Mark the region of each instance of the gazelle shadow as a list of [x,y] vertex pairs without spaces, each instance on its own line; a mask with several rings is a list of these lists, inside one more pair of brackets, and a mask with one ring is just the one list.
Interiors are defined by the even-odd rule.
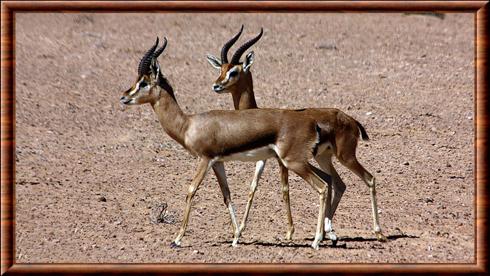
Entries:
[[[373,241],[377,241],[377,239],[375,238],[354,237],[339,237],[338,239],[339,241],[352,242],[360,242]],[[418,236],[412,235],[402,234],[398,234],[396,235],[391,235],[387,236],[387,239],[390,240],[395,240],[403,238],[419,238]]]
[[[239,242],[239,246],[242,245],[253,245],[273,247],[278,247],[305,248],[310,248],[311,246],[310,241],[313,241],[313,238],[307,238],[302,241],[309,241],[306,243],[299,241],[286,242],[282,241],[274,242],[268,242],[255,240],[253,241],[247,241]],[[339,237],[336,245],[332,245],[334,244],[325,239],[320,245],[320,247],[326,247],[342,249],[354,249],[348,247],[347,244],[349,242],[373,242],[378,240],[376,238],[354,237]],[[395,235],[391,235],[387,236],[387,240],[391,241],[399,239],[407,238],[411,239],[420,237],[414,235],[400,234]],[[231,245],[231,241],[219,241],[217,242],[212,242],[210,246],[219,246],[225,244]]]
[[[286,247],[295,248],[311,248],[311,244],[309,243],[299,243],[295,241],[296,242],[282,242],[284,241],[272,242],[259,241],[255,240],[257,241],[244,242],[240,242],[239,241],[238,246],[243,245],[256,245],[260,246],[277,247],[283,247],[288,248]],[[331,244],[326,244],[322,243],[324,244],[320,244],[320,247],[329,247],[342,248],[346,248],[345,244],[334,246]],[[213,246],[218,246],[224,244],[230,244],[231,246],[231,241],[218,241],[220,242],[215,242],[210,245]]]

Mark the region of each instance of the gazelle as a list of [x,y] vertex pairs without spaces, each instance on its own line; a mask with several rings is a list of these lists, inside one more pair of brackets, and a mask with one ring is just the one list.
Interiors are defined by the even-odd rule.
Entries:
[[197,171],[189,187],[186,199],[186,206],[181,227],[171,246],[179,246],[183,237],[188,224],[192,199],[210,167],[215,171],[224,199],[225,203],[229,211],[233,229],[234,237],[232,245],[236,246],[239,235],[238,227],[224,168],[223,162],[234,160],[247,161],[254,161],[263,160],[271,157],[278,158],[285,168],[296,173],[313,187],[319,194],[319,211],[315,237],[311,247],[318,249],[323,237],[323,223],[326,205],[325,197],[327,182],[331,181],[330,176],[313,166],[308,162],[320,148],[324,147],[324,138],[326,131],[322,130],[314,120],[297,116],[298,112],[291,110],[269,109],[214,111],[191,115],[185,114],[178,105],[173,88],[162,73],[161,68],[157,59],[165,49],[167,42],[166,37],[162,46],[158,48],[158,37],[156,42],[145,54],[138,65],[138,76],[135,83],[120,97],[120,102],[125,105],[133,105],[150,104],[156,114],[161,125],[167,134],[200,160]]
[[[331,133],[324,138],[328,141],[319,148],[315,158],[322,170],[332,176],[334,196],[332,200],[332,188],[328,186],[325,225],[325,230],[331,240],[335,243],[337,238],[332,225],[332,220],[346,186],[334,168],[332,162],[332,158],[334,154],[341,163],[361,178],[370,189],[374,232],[378,240],[383,241],[387,240],[383,234],[379,224],[376,195],[375,179],[358,161],[356,157],[357,139],[368,140],[369,138],[362,124],[340,110],[333,108],[306,108],[298,111],[298,115],[313,119],[323,130],[327,130]],[[236,110],[257,109],[254,93],[251,69],[254,59],[254,51],[250,51],[241,63],[240,59],[244,52],[259,40],[263,33],[262,28],[258,35],[241,46],[234,54],[230,62],[228,62],[227,54],[232,45],[237,41],[243,30],[243,24],[240,31],[224,45],[221,51],[221,60],[211,55],[207,57],[208,62],[214,67],[220,70],[219,78],[213,83],[212,89],[217,93],[230,93],[233,99],[233,103]],[[250,194],[245,213],[240,229],[244,229],[250,208],[257,185],[253,185],[260,179],[262,170],[256,172],[252,183]],[[282,179],[285,174],[281,168]]]

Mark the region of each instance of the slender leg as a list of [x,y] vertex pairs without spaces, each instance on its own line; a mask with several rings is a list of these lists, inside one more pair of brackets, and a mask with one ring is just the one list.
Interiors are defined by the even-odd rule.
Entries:
[[326,204],[326,200],[325,196],[327,189],[328,182],[331,181],[330,177],[322,171],[307,163],[305,164],[298,163],[294,164],[288,164],[287,168],[292,170],[296,173],[311,185],[319,194],[319,200],[320,205],[317,223],[315,238],[311,246],[318,251],[319,248],[319,243],[322,241],[324,232],[324,223]]
[[286,235],[286,240],[291,240],[295,229],[294,228],[291,210],[289,193],[288,174],[288,170],[278,159],[279,168],[280,166],[281,179],[282,191],[283,195],[283,199],[285,203],[287,212],[288,224],[288,229]]
[[379,225],[378,211],[377,206],[376,194],[375,179],[357,160],[354,155],[354,157],[347,160],[339,159],[342,163],[362,179],[369,188],[370,189],[371,203],[372,208],[373,224],[374,232],[378,240],[384,242],[388,240],[383,234],[381,229]]
[[376,192],[375,182],[375,178],[373,176],[369,184],[367,184],[370,190],[371,202],[372,206],[373,224],[374,231],[378,240],[384,242],[388,241],[387,240],[386,236],[383,234],[379,225],[379,221],[377,205]]
[[179,232],[173,243],[172,242],[171,247],[176,247],[180,245],[182,237],[183,237],[188,224],[189,217],[191,208],[191,202],[199,186],[202,182],[212,162],[208,159],[204,158],[200,162],[197,172],[192,181],[189,187],[188,194],[186,198],[186,206],[184,214],[184,218]]
[[308,164],[311,171],[310,178],[311,184],[317,187],[317,191],[319,192],[320,196],[320,208],[317,223],[317,231],[315,237],[315,239],[312,244],[312,247],[317,250],[319,249],[319,243],[323,240],[324,230],[324,222],[326,206],[326,197],[325,199],[326,188],[331,182],[330,176],[324,173],[324,172],[309,164]]
[[[331,154],[326,153],[315,157],[316,160],[320,166],[320,168],[332,176],[333,181],[332,183],[334,194],[333,201],[330,194],[327,195],[327,203],[330,203],[327,206],[327,214],[325,220],[325,230],[330,239],[335,243],[337,237],[333,229],[333,217],[340,201],[346,188],[346,186],[342,180],[333,166],[331,158]],[[331,189],[329,189],[329,193],[331,193]]]
[[324,222],[324,229],[325,233],[328,237],[328,239],[332,240],[332,241],[335,246],[337,239],[337,237],[335,232],[333,228],[333,222],[332,201],[332,194],[333,192],[332,185],[328,185],[327,189],[326,206],[326,214]]
[[227,181],[226,174],[223,162],[217,162],[212,167],[216,175],[224,198],[224,202],[227,207],[229,211],[232,225],[233,229],[234,237],[232,244],[232,246],[236,247],[238,242],[239,236],[240,234],[238,230],[238,226],[237,222],[234,208],[231,200],[231,196],[229,188]]
[[263,172],[266,162],[266,160],[261,160],[256,163],[256,168],[253,180],[252,180],[250,188],[249,196],[246,207],[245,213],[240,226],[239,231],[239,236],[243,230],[244,230],[246,226],[246,222],[248,218],[250,209],[253,201],[254,195],[255,192],[257,188],[258,182]]

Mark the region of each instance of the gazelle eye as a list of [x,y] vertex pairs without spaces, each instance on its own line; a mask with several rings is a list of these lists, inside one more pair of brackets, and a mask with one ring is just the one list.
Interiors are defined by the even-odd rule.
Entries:
[[236,71],[231,71],[229,74],[230,77],[234,77],[239,73]]
[[139,86],[142,88],[145,88],[143,87],[147,86],[147,83],[145,81],[141,81],[143,82],[140,82]]

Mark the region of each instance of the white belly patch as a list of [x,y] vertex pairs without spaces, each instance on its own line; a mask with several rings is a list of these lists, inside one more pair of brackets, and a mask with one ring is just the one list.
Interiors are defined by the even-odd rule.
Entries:
[[217,159],[220,161],[236,161],[251,162],[255,162],[260,160],[264,160],[273,157],[277,156],[272,148],[272,145],[262,147],[258,148],[225,156],[221,156]]

